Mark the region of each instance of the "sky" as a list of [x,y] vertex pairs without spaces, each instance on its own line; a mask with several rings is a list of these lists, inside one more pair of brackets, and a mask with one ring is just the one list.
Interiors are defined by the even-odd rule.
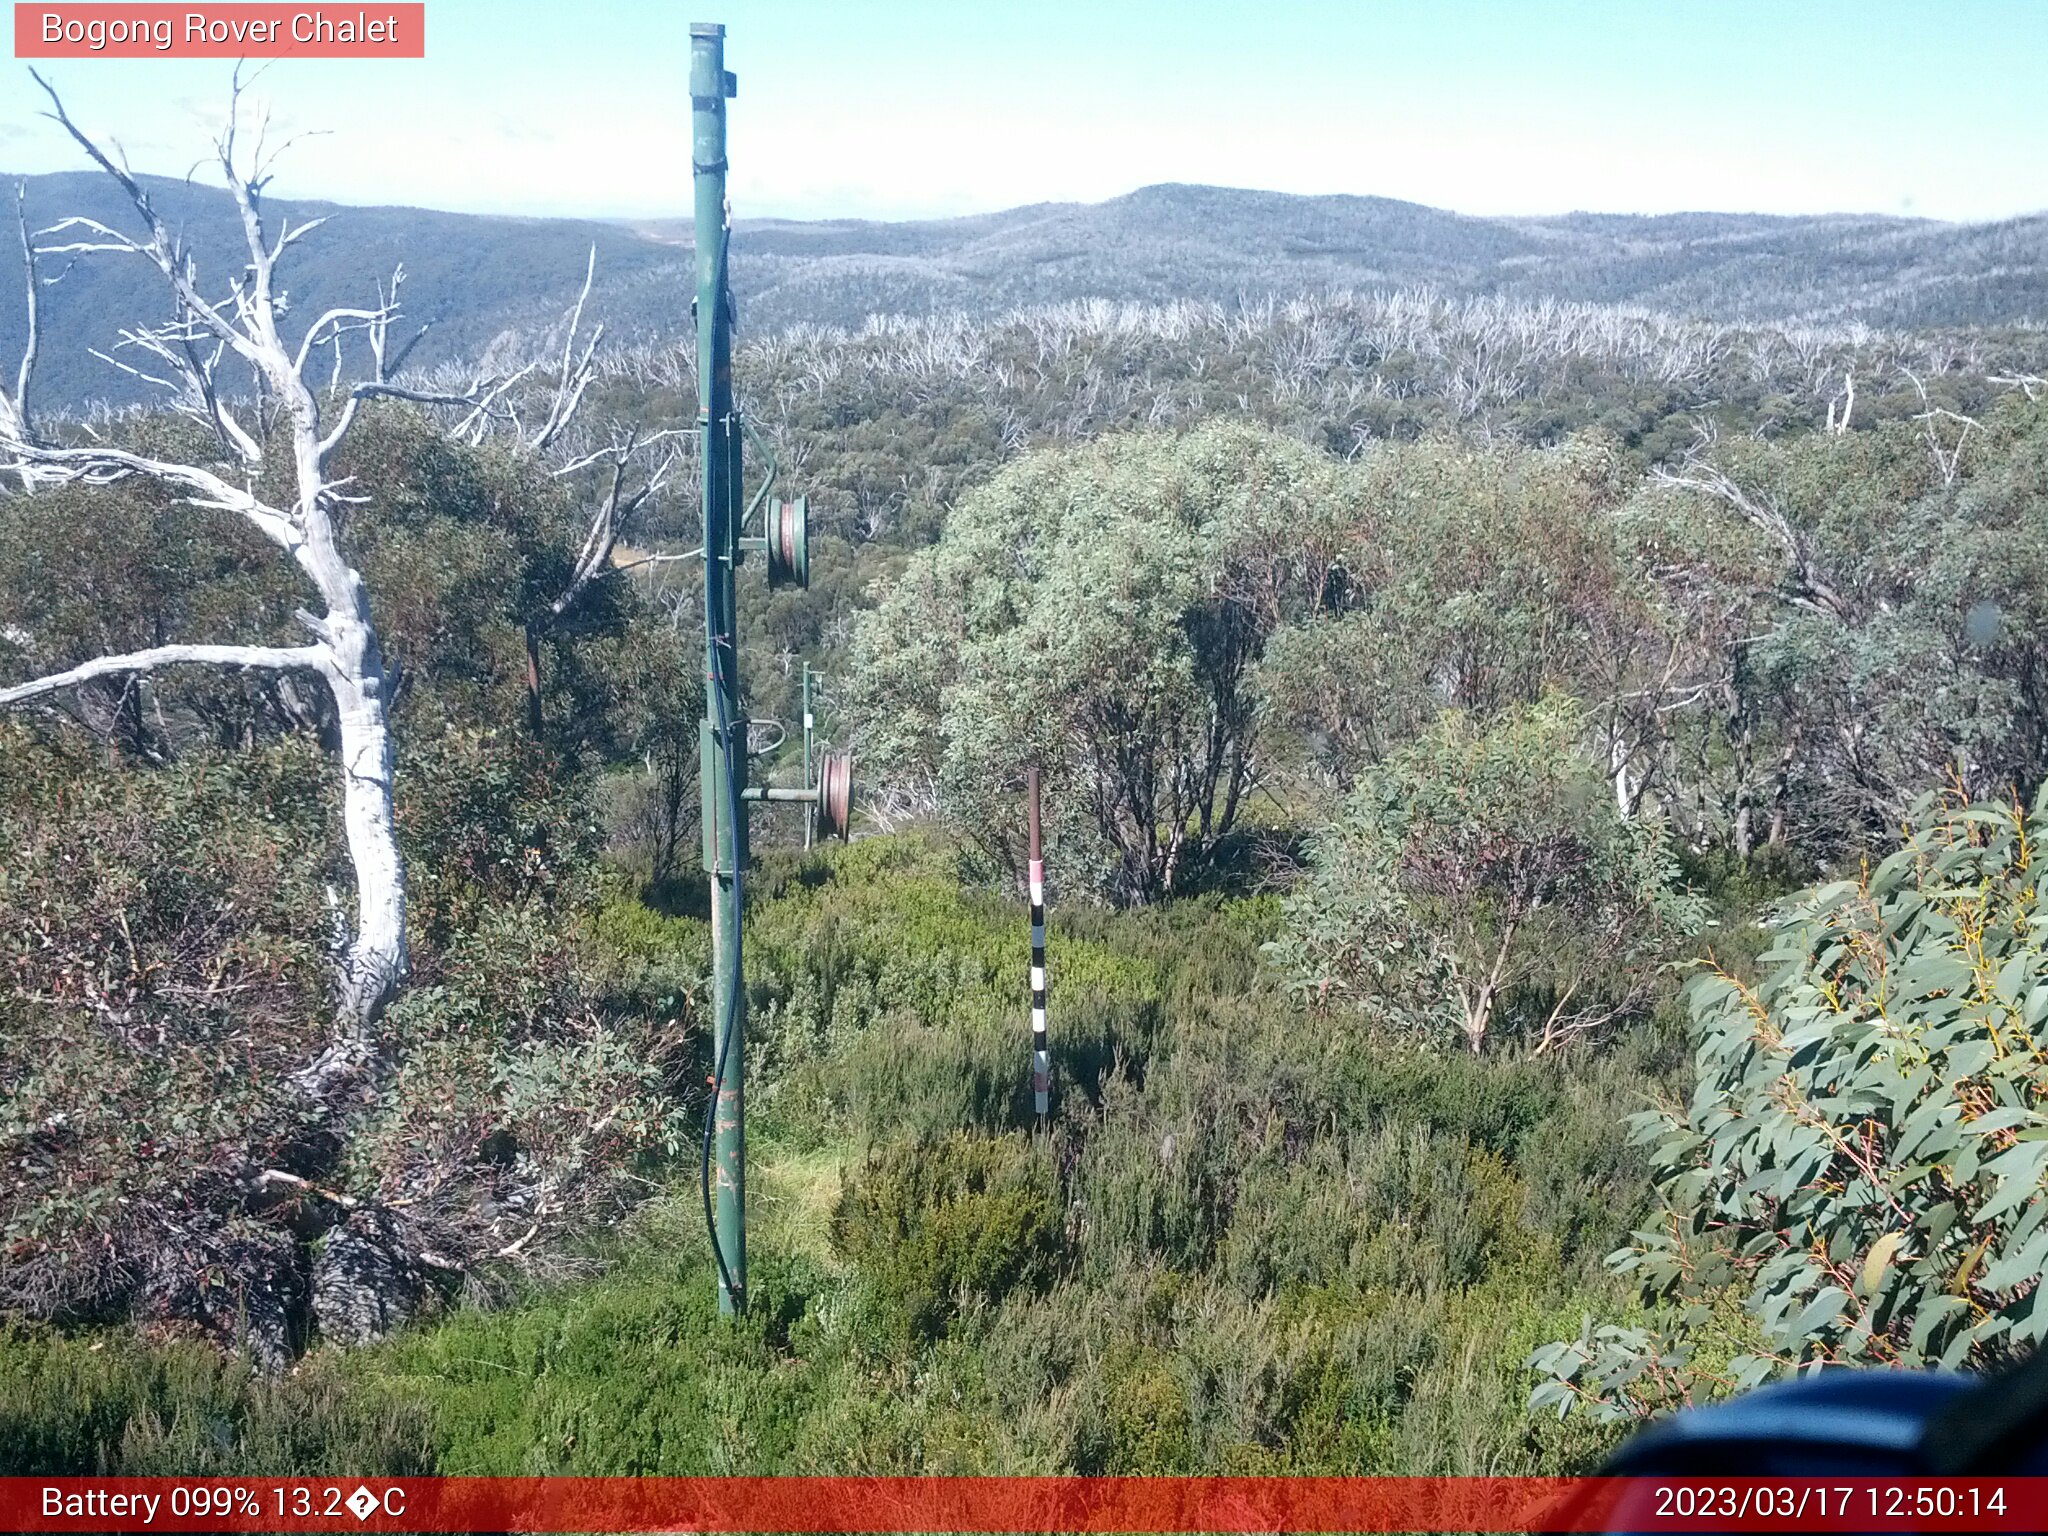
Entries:
[[[280,165],[272,194],[498,213],[634,217],[679,216],[689,205],[686,69],[690,21],[723,20],[740,91],[730,108],[731,193],[736,217],[934,218],[1044,201],[1095,201],[1163,181],[1395,197],[1480,215],[1608,211],[1876,212],[1983,221],[2048,208],[2048,120],[2040,93],[2048,58],[2048,2],[2033,0],[1081,0],[428,0],[424,60],[279,61],[256,83],[280,130],[308,132]],[[220,60],[51,60],[44,68],[83,127],[119,141],[136,168],[183,175],[202,154],[223,109],[230,66]],[[0,57],[0,171],[78,169],[79,152],[47,121],[24,62]]]

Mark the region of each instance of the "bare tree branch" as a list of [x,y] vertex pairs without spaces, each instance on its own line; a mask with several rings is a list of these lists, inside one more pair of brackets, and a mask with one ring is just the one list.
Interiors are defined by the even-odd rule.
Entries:
[[596,248],[593,242],[589,252],[583,286],[568,318],[556,392],[545,420],[527,446],[536,453],[545,452],[574,415],[594,374],[593,358],[604,333],[603,324],[595,327],[579,359],[575,355],[575,345],[583,313],[594,279]]
[[1793,601],[1843,620],[1853,617],[1853,608],[1821,571],[1804,532],[1794,526],[1783,510],[1767,497],[1749,492],[1724,472],[1694,456],[1679,472],[1660,467],[1652,471],[1657,484],[1690,491],[1721,501],[1780,546],[1788,563],[1794,584]]
[[[267,363],[257,346],[198,292],[182,248],[153,206],[147,192],[125,167],[117,165],[71,119],[55,89],[34,68],[29,72],[52,102],[52,111],[45,115],[58,123],[98,166],[118,183],[149,229],[152,240],[146,247],[90,219],[67,220],[64,224],[86,227],[107,237],[108,244],[94,248],[142,254],[157,265],[186,309],[260,371]],[[230,169],[230,183],[239,183]],[[238,101],[239,81],[233,98]],[[231,126],[226,142],[233,140]],[[263,263],[267,279],[268,262]]]
[[153,672],[170,666],[193,665],[273,670],[308,669],[325,671],[334,661],[326,646],[280,647],[228,645],[168,645],[140,651],[96,658],[66,671],[0,689],[0,707],[6,707],[103,677]]
[[[317,346],[337,338],[348,330],[367,329],[387,317],[393,306],[381,306],[377,309],[339,307],[330,309],[317,318],[305,333],[294,359],[295,369],[303,370],[310,354]],[[326,334],[329,325],[336,327],[331,336]],[[357,322],[351,326],[343,322]]]
[[185,492],[194,504],[238,513],[294,557],[303,547],[303,535],[293,518],[204,468],[151,458],[108,446],[49,447],[0,439],[0,444],[14,456],[14,468],[39,484],[111,484],[137,475]]
[[529,363],[480,393],[468,414],[460,420],[452,430],[452,434],[458,441],[480,442],[494,419],[507,419],[503,414],[493,414],[496,403],[518,383],[531,373],[536,365]]
[[[1912,369],[1900,368],[1914,387],[1925,409],[1913,418],[1923,423],[1930,454],[1945,485],[1952,486],[1957,476],[1963,447],[1971,431],[1982,431],[1981,425],[1971,417],[1955,411],[1933,405],[1923,382]],[[1944,445],[1934,423],[1944,419],[1960,423],[1961,429],[1952,445]]]
[[589,586],[610,564],[621,530],[630,518],[664,485],[682,455],[673,448],[657,462],[641,485],[628,494],[625,489],[629,469],[638,451],[661,441],[690,435],[670,429],[643,441],[631,433],[601,450],[572,459],[555,472],[564,476],[608,459],[612,470],[607,489],[600,497],[590,527],[576,561],[571,580],[550,605],[550,618],[560,618],[570,610]]

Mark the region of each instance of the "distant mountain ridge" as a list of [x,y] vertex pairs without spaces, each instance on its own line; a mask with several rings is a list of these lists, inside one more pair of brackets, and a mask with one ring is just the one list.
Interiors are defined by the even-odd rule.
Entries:
[[[1774,216],[1712,213],[1483,218],[1375,196],[1314,196],[1169,183],[1094,204],[1040,204],[960,218],[901,222],[741,220],[734,231],[735,283],[746,328],[758,332],[795,324],[856,325],[872,314],[977,313],[1089,297],[1152,302],[1189,298],[1227,302],[1315,291],[1426,286],[1451,294],[1623,304],[1727,321],[1858,321],[1885,327],[1998,326],[2048,321],[2048,214],[1973,225],[1873,215]],[[308,318],[333,302],[361,302],[403,260],[408,313],[433,325],[419,362],[465,360],[544,331],[574,296],[591,246],[599,253],[594,311],[625,337],[671,338],[688,325],[688,222],[525,219],[279,200],[273,215],[331,220],[289,257],[285,275],[299,313]],[[112,348],[119,324],[162,312],[155,274],[134,258],[94,256],[44,292],[43,399],[54,405],[135,398],[136,384],[86,352]],[[166,216],[184,232],[216,284],[240,269],[238,226],[225,193],[163,178],[143,178]],[[78,171],[25,178],[32,224],[80,213],[126,229],[134,220],[105,176]],[[23,337],[19,255],[0,239],[0,362],[10,367]]]

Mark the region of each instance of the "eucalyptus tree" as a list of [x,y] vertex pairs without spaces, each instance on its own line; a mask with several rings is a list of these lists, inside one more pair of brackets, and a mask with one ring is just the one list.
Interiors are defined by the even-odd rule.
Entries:
[[966,498],[951,514],[939,544],[917,555],[858,630],[854,713],[870,721],[860,744],[898,811],[937,814],[999,865],[1016,865],[1021,828],[1014,789],[1032,762],[1045,772],[1051,858],[1073,888],[1125,903],[1154,899],[1183,886],[1189,869],[1237,825],[1262,771],[1262,739],[1251,674],[1267,638],[1282,621],[1326,601],[1339,540],[1338,465],[1301,444],[1241,425],[1212,425],[1184,434],[1141,432],[1027,457]]
[[1271,719],[1301,745],[1301,767],[1344,788],[1427,730],[1442,709],[1464,710],[1482,725],[1561,690],[1585,702],[1586,745],[1606,771],[1617,807],[1627,815],[1674,798],[1668,748],[1676,713],[1696,702],[1715,662],[1694,641],[1704,612],[1667,603],[1628,511],[1630,475],[1613,439],[1594,433],[1553,449],[1473,445],[1448,439],[1373,447],[1346,470],[1341,579],[1327,604],[1280,629],[1266,650],[1257,681]]
[[1698,900],[1683,889],[1660,822],[1624,815],[1607,790],[1603,769],[1582,754],[1587,725],[1579,704],[1557,694],[1484,723],[1463,711],[1447,711],[1417,738],[1366,774],[1310,842],[1309,872],[1285,903],[1285,930],[1269,949],[1295,989],[1315,1005],[1343,1008],[1394,1034],[1460,1039],[1475,1054],[1499,1035],[1502,1018],[1512,1016],[1524,1043],[1538,1054],[1631,1016],[1655,991],[1658,959],[1703,917]]
[[1705,798],[1734,809],[1733,843],[1744,852],[1754,841],[1794,841],[1824,858],[1886,836],[1923,792],[1952,782],[1971,794],[2030,793],[2048,771],[2048,652],[2040,640],[2048,551],[2039,529],[2048,489],[2040,468],[2048,424],[2041,406],[2016,394],[1965,434],[1944,419],[1895,419],[1855,432],[1703,444],[1682,464],[1659,472],[1634,505],[1651,571],[1672,608],[1702,616],[1693,633],[1722,650],[1717,706],[1725,711],[1727,756],[1694,767]]

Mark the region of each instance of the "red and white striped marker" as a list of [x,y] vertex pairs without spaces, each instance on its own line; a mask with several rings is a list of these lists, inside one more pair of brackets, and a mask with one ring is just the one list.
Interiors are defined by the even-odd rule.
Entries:
[[1032,1038],[1033,1042],[1032,1081],[1035,1114],[1043,1120],[1048,1114],[1051,1076],[1047,1028],[1047,1003],[1044,863],[1042,857],[1038,769],[1028,769],[1029,893],[1031,920],[1031,956],[1030,973]]

